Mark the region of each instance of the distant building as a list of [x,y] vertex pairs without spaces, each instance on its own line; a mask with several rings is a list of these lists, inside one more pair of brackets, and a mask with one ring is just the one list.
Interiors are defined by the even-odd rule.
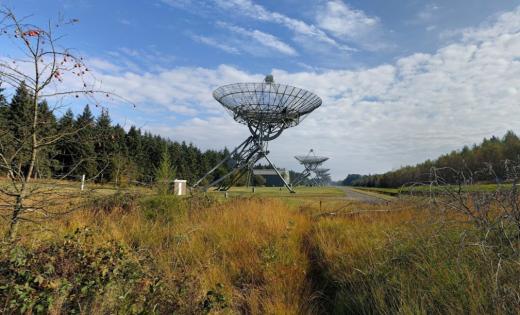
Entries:
[[[282,187],[285,185],[284,184],[282,180],[278,175],[275,170],[271,169],[253,169],[253,174],[256,176],[262,176],[265,180],[265,186],[270,187]],[[278,169],[278,170],[286,182],[290,182],[290,178],[289,171],[288,171],[284,169]]]

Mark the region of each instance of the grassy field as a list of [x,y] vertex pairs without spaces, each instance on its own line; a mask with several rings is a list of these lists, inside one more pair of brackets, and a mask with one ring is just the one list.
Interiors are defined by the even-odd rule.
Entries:
[[0,313],[189,314],[504,314],[518,313],[519,307],[520,263],[506,255],[497,256],[494,247],[461,246],[462,236],[467,244],[476,244],[480,236],[479,231],[458,214],[432,212],[419,203],[403,200],[382,204],[369,204],[343,199],[344,191],[334,188],[298,188],[296,195],[270,188],[259,189],[253,194],[243,187],[231,190],[227,199],[217,192],[182,198],[155,194],[151,191],[104,196],[87,202],[81,210],[37,225],[26,223],[16,244],[4,244],[0,252]]
[[[322,199],[342,197],[344,196],[344,192],[340,189],[336,187],[310,187],[303,186],[294,188],[295,193],[289,192],[286,188],[272,187],[254,187],[255,192],[253,193],[253,187],[233,187],[229,190],[228,195],[229,197],[248,196],[271,197],[281,198],[285,199],[289,198],[297,200],[306,199]],[[209,191],[210,194],[215,194],[223,196],[225,192]]]
[[[389,188],[367,187],[351,187],[357,190],[373,192],[393,196],[397,196],[400,194],[408,195],[411,194],[426,194],[432,192],[442,192],[450,189],[457,190],[459,186],[434,186],[423,185],[419,186],[406,186],[398,188]],[[496,184],[477,184],[473,185],[469,185],[462,188],[464,191],[485,192],[490,192],[495,191],[498,187],[502,187],[509,188],[511,184],[506,184],[499,186]]]

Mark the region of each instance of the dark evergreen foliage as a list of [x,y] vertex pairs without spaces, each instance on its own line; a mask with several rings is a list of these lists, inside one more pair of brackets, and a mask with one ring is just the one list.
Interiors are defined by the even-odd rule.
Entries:
[[[132,125],[127,132],[119,125],[113,125],[108,110],[104,109],[96,119],[87,104],[79,116],[75,118],[72,111],[68,110],[58,119],[45,101],[39,104],[40,114],[37,128],[41,131],[40,137],[57,140],[41,149],[37,158],[35,173],[40,178],[53,178],[78,179],[84,174],[87,178],[97,182],[121,184],[126,183],[138,183],[151,184],[155,181],[156,171],[160,164],[163,151],[167,153],[178,178],[187,179],[191,184],[223,158],[227,150],[218,151],[210,150],[203,152],[192,144],[175,142],[148,132],[144,132]],[[31,124],[30,107],[31,93],[23,83],[9,102],[3,95],[0,87],[0,136],[4,143],[13,143],[12,148],[6,147],[1,149],[8,151],[20,146],[20,142],[27,142],[28,146]],[[228,171],[227,166],[223,165],[215,175],[215,178]]]
[[3,89],[0,84],[0,143],[8,143],[7,139],[10,135],[8,120],[9,105],[4,95],[3,94],[4,89]]
[[[509,130],[501,139],[494,136],[489,139],[484,139],[481,144],[470,147],[466,146],[461,150],[455,151],[441,156],[435,160],[428,160],[414,166],[406,166],[383,174],[369,175],[363,176],[351,181],[352,175],[349,175],[344,181],[344,185],[390,188],[398,187],[409,184],[429,181],[432,168],[442,169],[449,168],[459,171],[473,172],[473,180],[479,182],[491,182],[502,181],[507,177],[505,166],[507,161],[513,161],[518,164],[520,157],[520,138],[513,132]],[[453,172],[445,172],[447,173],[444,179],[451,183],[456,183],[456,178]]]
[[97,176],[97,162],[94,142],[95,144],[95,119],[88,105],[87,105],[80,116],[75,120],[74,129],[78,131],[75,132],[72,152],[73,150],[73,165],[76,169],[76,174],[85,174],[87,178],[91,178]]
[[349,174],[341,183],[342,185],[347,186],[351,185],[356,181],[363,177],[362,175],[358,174]]
[[31,109],[31,99],[32,97],[25,83],[22,83],[17,89],[8,106],[7,106],[5,114],[7,123],[7,133],[4,143],[13,143],[13,147],[7,147],[3,149],[9,152],[15,152],[15,150],[19,150],[17,157],[17,161],[13,161],[13,164],[17,164],[20,170],[25,170],[28,166],[28,164],[24,162],[29,160],[30,153]]

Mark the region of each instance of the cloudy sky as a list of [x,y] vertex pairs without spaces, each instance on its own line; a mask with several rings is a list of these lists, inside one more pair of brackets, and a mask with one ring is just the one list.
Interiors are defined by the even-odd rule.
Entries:
[[[203,148],[231,148],[249,135],[246,128],[234,122],[210,95],[218,85],[242,81],[261,81],[265,74],[272,73],[276,81],[310,89],[323,98],[323,105],[298,126],[288,130],[270,145],[271,156],[277,165],[298,170],[295,154],[304,154],[312,147],[318,154],[332,157],[327,164],[336,180],[350,173],[377,173],[425,160],[494,135],[502,136],[508,129],[520,133],[520,0],[445,0],[433,1],[411,0],[291,0],[279,1],[239,0],[145,0],[137,1],[115,0],[0,0],[20,15],[31,15],[36,23],[63,16],[80,19],[80,23],[68,31],[61,44],[81,52],[105,88],[125,96],[137,105],[135,109],[123,104],[111,104],[110,111],[113,120],[127,127],[133,124],[175,140],[192,142]],[[3,47],[0,55],[12,53],[9,47]]]

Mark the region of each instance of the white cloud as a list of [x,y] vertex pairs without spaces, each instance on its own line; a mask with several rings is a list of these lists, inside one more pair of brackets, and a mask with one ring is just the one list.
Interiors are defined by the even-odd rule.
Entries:
[[204,44],[224,51],[228,53],[235,54],[240,54],[240,50],[237,48],[222,42],[216,39],[209,37],[197,35],[192,35],[191,38],[196,41]]
[[216,24],[229,30],[235,33],[246,37],[249,39],[253,39],[256,43],[278,52],[286,55],[293,56],[298,55],[295,49],[282,41],[275,36],[258,30],[250,30],[237,26],[228,24],[223,22],[220,22]]
[[130,20],[123,18],[119,18],[117,21],[121,24],[126,25],[127,25],[127,26],[132,24]]
[[424,23],[429,22],[436,17],[437,14],[440,8],[437,4],[431,3],[426,5],[417,13],[416,21]]
[[177,60],[176,56],[160,51],[153,44],[137,49],[125,47],[120,47],[114,51],[108,51],[107,54],[116,60],[112,64],[119,68],[134,72],[155,71],[163,71],[175,61]]
[[469,41],[481,41],[492,40],[499,36],[508,36],[507,34],[519,33],[520,29],[520,6],[515,10],[510,12],[506,12],[502,14],[494,21],[487,21],[486,27],[468,28],[461,30],[462,35],[464,40]]
[[192,0],[162,0],[160,1],[168,5],[175,7],[183,8],[188,7],[191,5],[192,5]]
[[183,68],[176,68],[155,73],[143,73],[127,72],[120,74],[97,73],[96,76],[107,89],[125,97],[137,104],[142,104],[139,109],[147,110],[146,106],[160,106],[176,113],[187,115],[205,114],[209,111],[214,111],[218,106],[212,98],[212,90],[222,84],[238,81],[259,80],[262,76],[253,76],[230,66],[222,65],[216,69],[194,68],[189,67]]
[[339,43],[333,38],[327,35],[324,31],[313,25],[297,19],[292,18],[280,13],[267,10],[263,6],[256,4],[250,0],[216,0],[217,5],[234,13],[235,14],[241,14],[260,21],[275,23],[282,25],[291,30],[298,36],[303,36],[335,47],[345,51],[352,51],[353,49],[347,45]]
[[327,1],[316,13],[316,20],[319,27],[331,33],[337,37],[356,41],[365,36],[370,32],[379,27],[380,22],[378,18],[368,16],[362,11],[353,9],[342,1],[340,0],[335,0],[331,1]]
[[472,41],[477,42],[481,41],[492,40],[498,36],[503,36],[501,35],[509,36],[506,34],[517,33],[520,29],[520,6],[515,9],[515,10],[503,13],[484,22],[482,26],[457,29],[449,29],[440,33],[439,36],[442,40],[463,41]]
[[118,72],[122,70],[123,68],[112,63],[107,61],[107,60],[99,58],[89,58],[89,66],[95,70],[102,72]]
[[[415,163],[481,140],[483,136],[500,135],[510,128],[519,132],[520,106],[517,95],[520,84],[520,9],[499,16],[495,23],[464,31],[462,40],[444,47],[432,54],[414,54],[387,65],[353,71],[341,70],[290,72],[273,69],[275,80],[310,89],[322,97],[325,103],[297,127],[289,129],[278,139],[272,142],[270,149],[273,160],[280,166],[298,168],[294,155],[305,153],[312,147],[320,154],[332,157],[327,163],[336,179],[350,172],[381,172],[404,164]],[[193,111],[194,118],[178,123],[168,131],[157,127],[164,134],[194,142],[205,147],[218,148],[236,145],[249,133],[231,120],[211,97],[212,90],[219,85],[234,82],[262,80],[263,75],[250,73],[228,65],[222,65],[214,69],[190,67],[169,69],[158,73],[125,73],[121,75],[97,74],[106,86],[126,95],[141,106],[160,106],[176,112]]]

